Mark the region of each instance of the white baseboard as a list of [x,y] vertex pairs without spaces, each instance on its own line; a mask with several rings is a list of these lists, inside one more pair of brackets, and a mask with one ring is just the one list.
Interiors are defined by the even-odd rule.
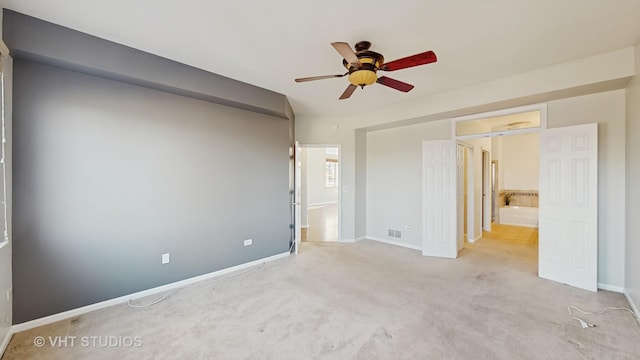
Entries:
[[349,239],[345,238],[338,241],[341,243],[354,243],[359,242],[367,238],[365,237],[358,237],[360,238],[353,239]]
[[319,206],[323,206],[336,204],[339,202],[337,201],[331,201],[329,202],[324,202],[309,204],[307,204],[307,208],[312,207]]
[[4,338],[0,344],[0,358],[3,356],[6,349],[14,332],[12,327],[10,328],[9,328],[7,333]]
[[392,240],[384,239],[371,236],[366,236],[365,238],[373,241],[385,243],[391,245],[407,248],[420,251],[422,250],[422,247],[420,246],[409,244],[404,243]]
[[598,289],[610,291],[620,293],[624,293],[624,287],[611,285],[603,283],[598,283],[597,286]]
[[12,326],[12,333],[20,332],[74,317],[90,312],[112,306],[128,302],[128,301],[160,293],[179,288],[223,275],[232,272],[248,268],[272,261],[288,257],[291,253],[287,252],[227,268],[213,272],[168,284],[112,299],[59,313]]
[[624,294],[631,307],[631,308],[634,312],[635,317],[639,324],[640,326],[640,311],[634,302],[631,296],[625,288],[624,293]]

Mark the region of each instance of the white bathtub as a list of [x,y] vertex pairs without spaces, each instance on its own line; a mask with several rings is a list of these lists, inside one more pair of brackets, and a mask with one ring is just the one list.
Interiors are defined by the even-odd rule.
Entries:
[[500,224],[512,225],[529,227],[533,227],[537,228],[539,219],[538,216],[538,208],[534,207],[512,206],[508,206],[499,208],[499,220]]

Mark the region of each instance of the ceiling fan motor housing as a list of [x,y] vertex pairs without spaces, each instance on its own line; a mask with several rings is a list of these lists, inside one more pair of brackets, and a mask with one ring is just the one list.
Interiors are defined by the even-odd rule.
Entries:
[[354,85],[364,87],[364,86],[374,84],[377,80],[377,71],[382,64],[384,64],[384,59],[382,55],[372,51],[364,50],[356,52],[356,55],[360,61],[361,65],[357,66],[348,62],[343,59],[343,65],[349,70],[349,82]]

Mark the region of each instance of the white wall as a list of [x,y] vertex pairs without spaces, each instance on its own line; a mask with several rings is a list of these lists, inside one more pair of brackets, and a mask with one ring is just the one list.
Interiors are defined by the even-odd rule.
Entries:
[[628,87],[626,93],[626,108],[627,112],[626,127],[626,237],[625,288],[627,293],[636,306],[640,306],[640,226],[636,223],[640,209],[640,163],[640,44],[636,48],[636,75]]
[[356,218],[355,227],[355,239],[360,239],[366,237],[366,210],[367,206],[366,197],[366,162],[367,140],[367,133],[364,131],[356,131],[355,138],[355,154],[356,158],[355,169],[355,207]]
[[[366,173],[367,177],[366,220],[367,238],[379,239],[397,242],[418,248],[422,248],[422,173],[421,148],[423,140],[447,139],[451,137],[451,126],[449,121],[446,120],[371,132],[367,133],[367,154]],[[390,238],[387,232],[389,228],[402,231],[402,239]],[[413,229],[408,232],[407,227]]]
[[306,148],[307,181],[307,206],[330,203],[334,203],[338,201],[338,191],[339,187],[326,187],[325,178],[325,165],[326,159],[338,159],[338,155],[330,155],[325,153],[325,148]]
[[503,179],[500,185],[500,189],[517,190],[538,190],[539,168],[539,135],[535,133],[524,134],[505,136],[498,138],[501,143],[500,148],[500,153],[499,170],[501,174],[499,177]]
[[624,284],[625,234],[625,204],[626,200],[625,187],[625,90],[618,90],[548,102],[548,128],[552,128],[591,123],[598,123],[598,232],[598,262],[599,266],[598,277],[599,283],[622,288]]

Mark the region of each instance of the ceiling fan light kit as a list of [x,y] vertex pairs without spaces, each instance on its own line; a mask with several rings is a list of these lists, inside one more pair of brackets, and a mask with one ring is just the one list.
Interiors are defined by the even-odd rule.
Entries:
[[367,85],[371,85],[377,81],[377,71],[384,62],[384,59],[382,55],[371,51],[362,51],[357,54],[360,64],[358,65],[351,64],[344,60],[343,59],[343,64],[349,72],[349,82],[354,85],[363,87]]
[[360,41],[355,46],[355,53],[351,48],[348,43],[342,42],[336,42],[331,44],[343,57],[343,65],[348,71],[344,74],[319,76],[295,79],[296,82],[302,82],[347,76],[350,84],[340,97],[339,99],[347,99],[359,87],[363,88],[366,86],[378,83],[395,89],[404,92],[410,91],[415,86],[384,76],[378,78],[377,71],[392,71],[432,63],[437,61],[437,57],[433,51],[429,51],[389,62],[385,64],[383,55],[369,50],[371,43],[367,41]]

